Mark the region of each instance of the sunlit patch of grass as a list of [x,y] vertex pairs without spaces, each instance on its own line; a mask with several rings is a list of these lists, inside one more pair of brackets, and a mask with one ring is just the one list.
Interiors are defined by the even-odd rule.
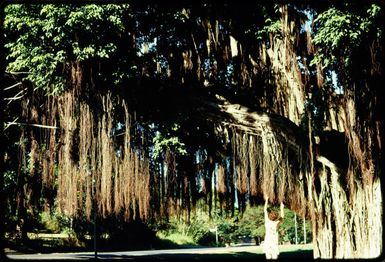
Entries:
[[166,234],[162,232],[157,232],[157,237],[162,240],[167,240],[179,245],[197,245],[192,237],[190,236],[185,235],[181,233],[175,232],[168,234]]
[[28,238],[32,240],[35,239],[56,239],[69,238],[69,234],[67,233],[61,232],[63,233],[55,233],[57,234],[51,233],[43,233],[27,232],[27,234]]

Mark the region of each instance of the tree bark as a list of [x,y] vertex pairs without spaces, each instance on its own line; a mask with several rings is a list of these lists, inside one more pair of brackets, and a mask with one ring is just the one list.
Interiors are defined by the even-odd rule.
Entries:
[[357,191],[350,205],[347,197],[346,190],[342,187],[341,182],[343,174],[335,165],[326,158],[321,156],[316,159],[318,165],[316,183],[319,183],[320,189],[313,192],[315,207],[312,221],[313,225],[314,258],[376,258],[381,254],[382,246],[382,203],[380,179],[374,179],[372,184],[357,184]]

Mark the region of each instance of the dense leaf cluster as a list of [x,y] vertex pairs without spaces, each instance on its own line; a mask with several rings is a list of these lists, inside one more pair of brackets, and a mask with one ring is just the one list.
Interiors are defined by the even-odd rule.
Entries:
[[25,78],[31,81],[38,88],[44,89],[47,94],[60,94],[68,85],[69,75],[68,77],[69,64],[74,61],[83,61],[93,59],[112,59],[117,58],[117,50],[120,46],[119,40],[124,38],[129,32],[131,15],[128,5],[86,5],[82,6],[68,5],[46,5],[33,4],[29,5],[7,5],[5,11],[6,15],[4,25],[7,54],[7,71],[14,72],[25,72],[29,75]]
[[331,69],[335,70],[339,68],[349,68],[353,62],[352,57],[355,52],[359,52],[359,49],[368,38],[373,37],[378,39],[382,39],[382,30],[379,20],[383,12],[380,6],[373,4],[364,8],[356,6],[351,7],[349,3],[344,5],[330,8],[316,16],[314,20],[314,45],[318,48],[317,53],[311,63],[314,64],[321,64],[323,69]]

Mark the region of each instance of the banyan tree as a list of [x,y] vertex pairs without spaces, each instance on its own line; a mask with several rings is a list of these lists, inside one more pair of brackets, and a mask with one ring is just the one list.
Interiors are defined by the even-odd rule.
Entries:
[[[54,207],[68,216],[86,216],[89,220],[93,210],[104,217],[114,214],[123,217],[128,221],[158,219],[172,215],[188,216],[195,210],[197,201],[204,200],[210,213],[215,197],[223,210],[245,209],[246,203],[259,204],[267,195],[273,203],[283,202],[290,209],[312,221],[314,258],[368,258],[380,255],[382,247],[381,141],[382,137],[380,107],[383,100],[382,30],[379,18],[384,14],[382,8],[375,4],[357,5],[353,3],[315,6],[284,4],[257,4],[250,1],[239,3],[227,2],[215,4],[210,1],[148,4],[139,1],[118,5],[8,5],[5,9],[4,31],[7,68],[3,91],[4,135],[7,140],[19,142],[5,147],[5,168],[17,167],[16,174],[27,181],[18,194],[20,207],[27,202],[41,208]],[[49,199],[42,204],[33,201],[40,198]]]

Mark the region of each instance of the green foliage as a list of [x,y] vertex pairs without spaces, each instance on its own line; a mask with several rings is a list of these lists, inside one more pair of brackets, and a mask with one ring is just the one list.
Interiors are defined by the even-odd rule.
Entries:
[[191,219],[190,223],[186,223],[184,220],[179,220],[175,217],[170,219],[166,228],[162,230],[159,230],[157,234],[159,238],[169,240],[177,244],[182,245],[197,245],[203,236],[209,231],[207,225],[207,220],[197,216]]
[[155,138],[153,140],[154,144],[154,148],[153,157],[156,158],[160,156],[167,148],[170,149],[178,154],[182,155],[186,155],[187,153],[186,149],[185,148],[185,144],[181,142],[180,141],[178,137],[172,137],[166,138],[159,134],[157,134]]
[[4,173],[4,190],[6,191],[10,190],[10,189],[15,187],[17,183],[17,173],[15,171],[11,170],[6,170]]
[[281,31],[282,27],[280,9],[280,5],[276,4],[271,6],[261,6],[260,11],[253,20],[251,24],[247,24],[243,25],[246,29],[245,34],[249,34],[256,38],[259,41],[267,40],[270,33],[271,33],[276,37],[281,37]]
[[[285,217],[284,221],[280,226],[280,231],[279,229],[281,240],[285,242],[290,241],[290,243],[295,244],[295,223],[294,212],[287,210],[285,210]],[[303,243],[304,241],[303,222],[303,218],[302,218],[297,215],[297,236],[298,244]],[[310,221],[305,220],[306,234],[306,239],[307,243],[310,243],[312,238]]]
[[166,136],[164,136],[159,132],[158,131],[153,139],[154,148],[152,154],[152,158],[155,159],[161,157],[166,150],[170,150],[178,155],[187,155],[186,145],[185,145],[175,133],[179,130],[180,126],[179,125],[174,123],[171,127],[170,133],[169,131]]
[[156,236],[162,240],[166,240],[170,241],[175,244],[180,245],[196,245],[196,243],[192,237],[178,232],[167,233],[167,234],[162,231],[159,231]]
[[[215,245],[215,232],[210,232],[210,229],[218,228],[219,245],[223,246],[227,244],[234,244],[241,243],[246,240],[254,240],[258,243],[264,239],[265,235],[264,216],[263,206],[248,207],[242,215],[237,213],[235,217],[228,217],[218,211],[214,212],[211,218],[205,213],[198,212],[191,217],[190,223],[176,218],[172,218],[162,226],[156,224],[153,229],[158,230],[157,235],[159,238],[169,240],[175,243],[183,245]],[[294,212],[286,208],[284,209],[285,215],[284,221],[279,228],[280,240],[285,242],[290,241],[292,244],[295,243],[295,229]],[[303,219],[297,216],[297,235],[299,243],[303,242]],[[311,242],[311,227],[309,221],[306,221],[307,243]],[[275,210],[279,212],[278,208]]]
[[8,62],[7,71],[21,71],[28,72],[26,79],[32,81],[36,86],[40,86],[44,89],[49,89],[55,87],[55,89],[64,89],[64,78],[55,74],[55,72],[64,61],[64,51],[54,47],[64,39],[57,37],[56,32],[54,39],[48,39],[54,35],[51,31],[55,29],[56,22],[42,19],[39,14],[39,7],[34,5],[33,6],[19,5],[9,5],[5,10],[4,28],[8,42],[4,45],[9,51],[7,58]]
[[193,218],[188,226],[187,225],[186,232],[187,234],[192,236],[194,240],[198,243],[201,243],[201,241],[204,237],[209,231],[209,224],[207,223],[207,219],[204,218],[206,217],[199,217],[199,216]]
[[48,231],[54,233],[59,233],[61,230],[58,218],[48,212],[43,212],[39,214],[41,222]]
[[5,46],[7,51],[7,71],[16,72],[27,72],[25,79],[30,81],[38,88],[45,90],[47,94],[57,94],[64,90],[67,80],[69,61],[85,61],[91,59],[106,59],[116,55],[117,47],[112,40],[126,31],[124,20],[129,16],[128,5],[86,5],[82,6],[66,5],[38,5],[16,4],[6,6],[5,11],[4,27],[6,40]]
[[323,69],[328,67],[330,68],[336,63],[342,62],[344,66],[349,66],[352,61],[350,60],[351,54],[354,49],[359,47],[362,42],[367,36],[368,33],[372,31],[378,37],[382,36],[382,31],[374,21],[379,18],[381,8],[375,4],[371,4],[366,10],[366,12],[360,13],[349,10],[345,10],[334,7],[328,9],[318,15],[314,21],[316,30],[313,41],[318,50],[311,63],[311,65],[320,64]]
[[46,230],[51,233],[56,233],[67,232],[67,233],[71,231],[71,226],[70,219],[64,215],[63,214],[55,213],[57,212],[53,213],[46,211],[44,211],[39,214],[39,221],[45,230]]
[[256,34],[258,40],[262,40],[265,39],[267,34],[272,33],[279,36],[280,31],[281,33],[282,24],[280,20],[276,20],[274,21],[269,18],[266,18],[265,23],[265,24],[262,29],[257,31]]
[[233,242],[233,240],[234,236],[233,236],[235,229],[236,231],[236,226],[233,221],[228,219],[223,218],[218,221],[217,222],[218,226],[218,230],[219,240],[222,245],[224,244]]
[[264,219],[263,206],[258,206],[256,207],[251,207],[247,208],[245,212],[239,221],[237,225],[237,230],[235,231],[235,235],[239,238],[243,236],[245,236],[250,237],[254,239],[258,238],[263,239],[265,234]]

